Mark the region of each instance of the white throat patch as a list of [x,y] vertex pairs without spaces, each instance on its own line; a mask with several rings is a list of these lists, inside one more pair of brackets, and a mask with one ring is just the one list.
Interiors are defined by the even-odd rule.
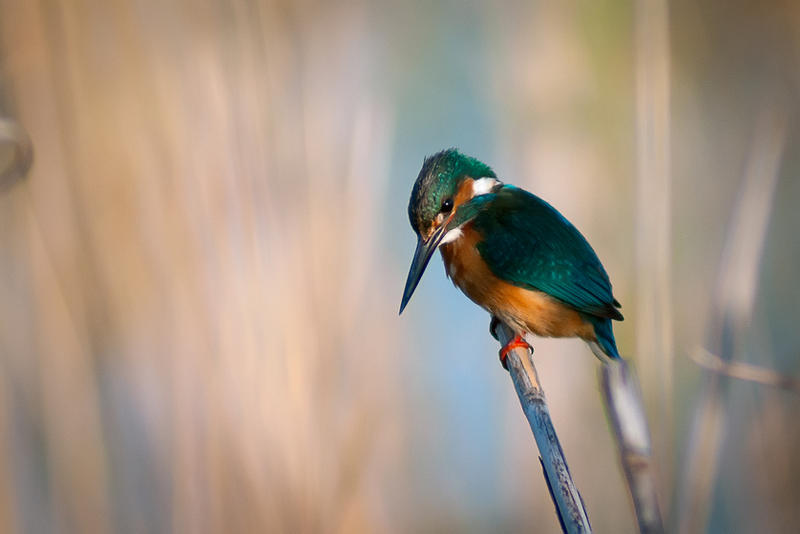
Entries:
[[455,228],[448,231],[444,236],[440,242],[439,246],[452,242],[456,240],[462,236],[462,232],[460,228]]
[[476,180],[472,184],[472,196],[474,197],[485,194],[490,193],[493,188],[501,182],[495,178],[485,177]]

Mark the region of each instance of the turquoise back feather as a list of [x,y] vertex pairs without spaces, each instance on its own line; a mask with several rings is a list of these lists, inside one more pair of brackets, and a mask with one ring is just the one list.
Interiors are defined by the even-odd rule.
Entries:
[[492,273],[501,279],[518,286],[541,291],[563,302],[580,312],[594,324],[600,346],[612,357],[618,357],[609,319],[622,320],[618,302],[614,299],[609,278],[595,252],[580,232],[552,206],[535,195],[510,185],[506,185],[492,195],[492,201],[484,206],[472,220],[473,226],[483,237],[476,247]]

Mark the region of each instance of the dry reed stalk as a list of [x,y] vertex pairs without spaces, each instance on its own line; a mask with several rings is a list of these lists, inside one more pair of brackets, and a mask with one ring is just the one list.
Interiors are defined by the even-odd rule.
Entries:
[[[588,533],[592,531],[582,499],[573,481],[562,449],[551,420],[543,389],[541,385],[529,351],[523,348],[517,348],[508,352],[506,363],[524,412],[528,420],[540,453],[540,458],[546,481],[558,515],[562,530],[569,534]],[[497,322],[494,332],[503,347],[515,336],[503,322]]]
[[606,410],[617,445],[639,527],[641,534],[657,534],[665,532],[658,500],[658,493],[649,431],[644,406],[636,377],[626,360],[610,361],[601,367],[600,375],[603,397]]

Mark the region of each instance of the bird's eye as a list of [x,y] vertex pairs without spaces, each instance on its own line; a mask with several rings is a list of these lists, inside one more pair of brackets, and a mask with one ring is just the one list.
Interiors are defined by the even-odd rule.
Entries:
[[449,198],[442,203],[442,205],[440,211],[442,213],[449,213],[453,208],[453,200]]

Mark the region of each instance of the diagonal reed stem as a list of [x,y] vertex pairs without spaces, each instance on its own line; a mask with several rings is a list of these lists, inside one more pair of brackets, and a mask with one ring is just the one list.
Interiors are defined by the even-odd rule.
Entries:
[[635,375],[626,361],[621,359],[608,362],[600,370],[601,389],[607,414],[617,445],[623,470],[632,499],[640,534],[659,534],[665,532],[659,505],[650,436],[641,395]]
[[[562,449],[551,420],[543,389],[540,384],[530,353],[522,348],[516,348],[509,352],[506,360],[509,372],[520,400],[524,412],[528,420],[538,447],[545,476],[563,531],[569,534],[588,533],[592,531],[582,499],[573,481]],[[504,347],[514,336],[513,332],[503,322],[498,322],[494,332],[500,342]]]

